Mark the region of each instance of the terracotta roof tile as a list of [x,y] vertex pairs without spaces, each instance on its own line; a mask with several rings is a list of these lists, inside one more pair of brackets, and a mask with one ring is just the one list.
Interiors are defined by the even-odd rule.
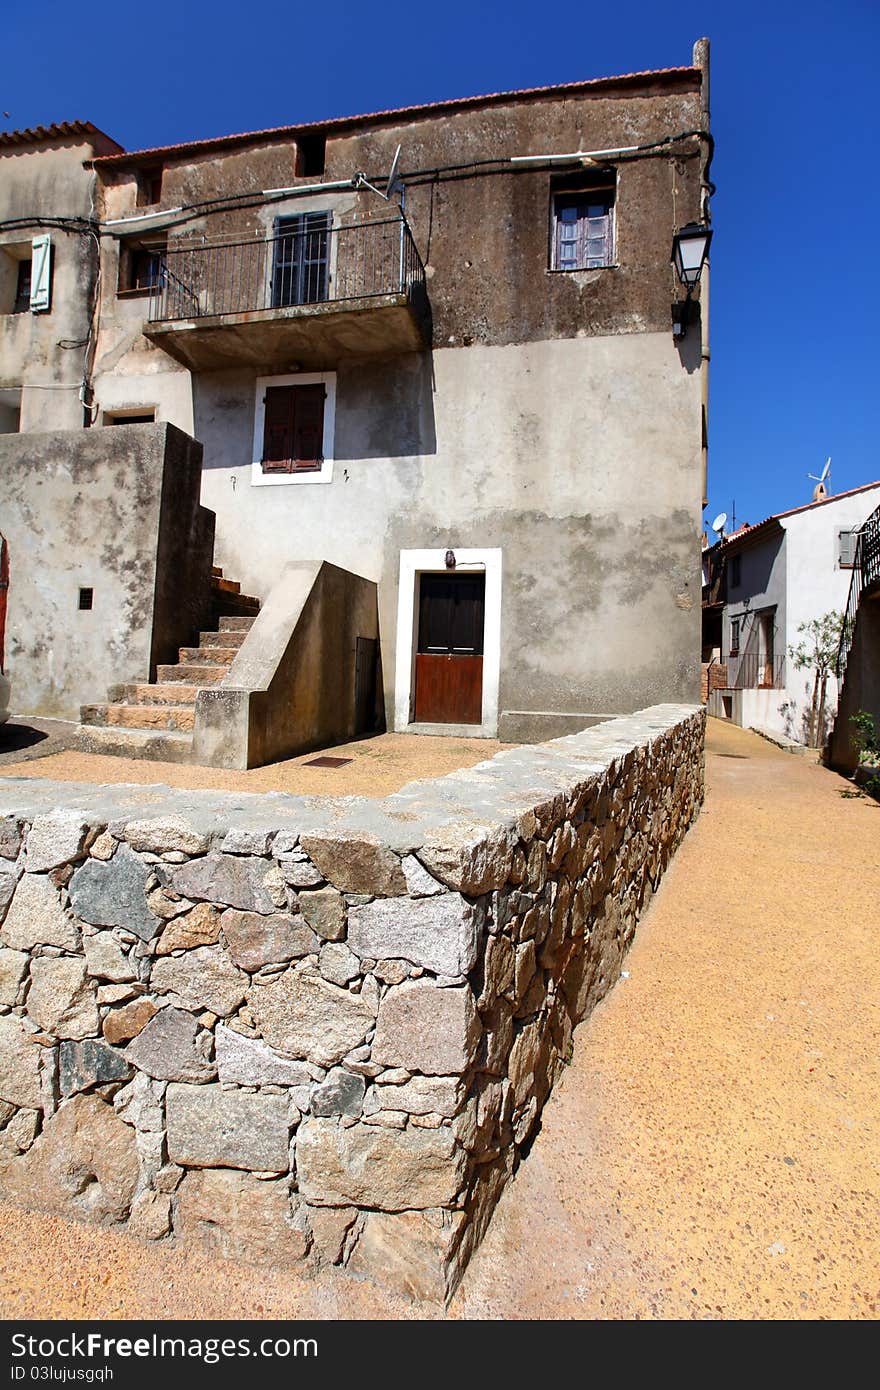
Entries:
[[297,133],[335,130],[368,122],[378,122],[430,112],[435,113],[522,98],[532,98],[550,94],[571,95],[593,88],[623,84],[637,84],[651,79],[698,77],[702,71],[693,65],[636,72],[557,85],[514,90],[440,101],[294,125],[289,125],[103,156],[95,160],[96,165],[109,166],[138,162],[160,157],[180,155],[185,152],[208,150],[260,140],[283,139]]
[[813,502],[772,515],[757,523],[740,527],[734,532],[724,538],[724,544],[729,547],[733,542],[752,537],[756,533],[788,517],[829,504],[874,488],[880,488],[880,479],[837,494],[833,494]]
[[75,120],[53,123],[49,125],[10,131],[0,131],[0,147],[40,143],[55,140],[73,137],[86,137],[94,148],[99,148],[109,154],[111,150],[117,152],[122,152],[124,148],[92,123]]

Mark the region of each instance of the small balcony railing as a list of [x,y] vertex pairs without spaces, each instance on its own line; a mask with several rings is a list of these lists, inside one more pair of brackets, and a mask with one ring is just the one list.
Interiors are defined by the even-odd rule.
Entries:
[[776,689],[784,689],[785,658],[759,652],[731,653],[726,659],[728,674],[727,689],[751,689],[755,688]]
[[408,225],[402,216],[332,226],[330,213],[303,214],[279,223],[275,234],[267,238],[237,240],[214,244],[189,242],[170,246],[160,256],[148,315],[152,324],[267,311],[299,310],[324,304],[339,306],[400,295],[419,308],[425,294],[425,271]]

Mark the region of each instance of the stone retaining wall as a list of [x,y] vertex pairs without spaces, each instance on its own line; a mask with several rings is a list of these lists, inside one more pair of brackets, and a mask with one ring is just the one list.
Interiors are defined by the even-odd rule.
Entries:
[[703,713],[689,706],[658,706],[543,745],[525,747],[378,801],[100,787],[21,780],[0,781],[0,1190],[18,1202],[116,1226],[150,1239],[198,1237],[223,1256],[283,1264],[341,1264],[422,1297],[444,1298],[456,1285],[572,1048],[572,1030],[614,983],[640,914],[702,801]]

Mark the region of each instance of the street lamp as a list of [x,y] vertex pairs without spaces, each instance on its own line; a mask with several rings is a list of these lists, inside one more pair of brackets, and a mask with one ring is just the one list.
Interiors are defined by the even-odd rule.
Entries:
[[696,319],[691,295],[699,283],[713,233],[711,229],[700,223],[690,222],[681,228],[673,237],[671,260],[674,265],[680,282],[686,289],[686,300],[676,302],[672,307],[674,339],[684,338],[689,323]]

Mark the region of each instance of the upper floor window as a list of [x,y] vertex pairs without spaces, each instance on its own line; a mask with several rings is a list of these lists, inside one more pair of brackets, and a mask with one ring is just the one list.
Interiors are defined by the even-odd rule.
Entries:
[[157,204],[161,201],[163,168],[159,165],[139,171],[137,175],[137,206],[152,206]]
[[326,137],[322,134],[303,134],[296,139],[296,153],[295,176],[318,177],[323,176],[325,169],[326,145]]
[[118,294],[144,294],[152,292],[160,282],[162,259],[165,249],[164,245],[153,243],[147,244],[131,241],[120,243]]
[[741,584],[741,555],[735,555],[731,557],[730,566],[730,588],[738,588]]
[[32,272],[32,260],[29,258],[18,262],[15,297],[12,309],[12,313],[23,313],[28,311],[30,307]]
[[838,563],[840,568],[853,568],[855,564],[856,550],[859,532],[858,528],[854,530],[838,530]]
[[730,633],[730,655],[734,656],[739,654],[740,644],[740,636],[741,620],[737,618],[731,620]]
[[558,188],[552,195],[551,267],[555,270],[582,270],[606,267],[614,265],[614,211],[615,191],[612,177],[598,186],[575,188],[567,186]]
[[328,298],[328,270],[330,235],[330,212],[316,212],[277,219],[274,247],[272,290],[272,304],[274,308],[321,302]]
[[0,314],[46,313],[50,311],[51,301],[53,262],[51,238],[45,233],[33,238],[30,242],[0,245]]

